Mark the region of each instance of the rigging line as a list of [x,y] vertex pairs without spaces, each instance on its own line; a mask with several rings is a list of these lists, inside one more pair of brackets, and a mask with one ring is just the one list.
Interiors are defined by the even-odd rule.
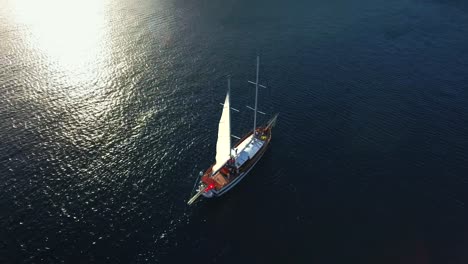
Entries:
[[[191,192],[191,196],[193,194],[196,187],[199,182],[199,180],[203,174],[204,173],[199,173],[199,175],[196,180]],[[202,172],[201,170],[200,172]]]

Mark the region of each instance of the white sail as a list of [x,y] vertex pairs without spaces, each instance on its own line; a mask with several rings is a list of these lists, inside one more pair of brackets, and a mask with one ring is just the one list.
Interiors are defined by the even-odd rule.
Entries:
[[230,116],[230,95],[228,90],[228,92],[223,106],[223,110],[219,124],[218,132],[218,136],[216,150],[216,162],[213,168],[213,172],[215,172],[221,168],[230,158],[231,144],[231,139]]

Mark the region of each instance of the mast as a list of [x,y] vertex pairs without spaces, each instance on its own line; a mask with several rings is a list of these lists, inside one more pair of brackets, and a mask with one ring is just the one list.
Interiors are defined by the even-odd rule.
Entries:
[[[228,93],[228,97],[229,109],[230,107],[230,76],[228,76],[228,90],[227,95]],[[230,149],[232,145],[231,142],[230,130],[229,133],[229,147]],[[228,117],[229,127],[231,130],[231,120],[230,115]],[[229,110],[230,112],[230,109]]]
[[255,91],[255,97],[254,114],[254,119],[253,132],[255,136],[256,125],[257,109],[258,95],[258,91],[259,73],[259,56],[257,56],[257,61],[256,74]]

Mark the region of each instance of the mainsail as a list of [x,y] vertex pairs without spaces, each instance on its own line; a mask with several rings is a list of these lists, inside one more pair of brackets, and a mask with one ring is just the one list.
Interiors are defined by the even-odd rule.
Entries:
[[230,116],[230,95],[228,90],[228,92],[223,106],[223,110],[219,124],[218,132],[218,136],[216,150],[216,162],[213,168],[213,173],[220,169],[230,158],[231,144],[231,139]]

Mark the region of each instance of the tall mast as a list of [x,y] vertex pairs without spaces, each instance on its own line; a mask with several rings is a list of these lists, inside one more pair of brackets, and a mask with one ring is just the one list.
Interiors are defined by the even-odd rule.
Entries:
[[[230,76],[228,76],[228,98],[229,108],[231,104],[230,103]],[[231,135],[230,137],[231,130],[229,133],[229,145],[230,149],[232,147],[231,142]],[[229,114],[229,121],[228,119],[230,130],[231,128],[231,119]],[[229,110],[230,112],[230,109]]]
[[255,136],[256,124],[257,110],[258,92],[259,74],[259,56],[257,56],[257,61],[256,74],[255,91],[255,97],[254,114],[254,121],[253,132]]

